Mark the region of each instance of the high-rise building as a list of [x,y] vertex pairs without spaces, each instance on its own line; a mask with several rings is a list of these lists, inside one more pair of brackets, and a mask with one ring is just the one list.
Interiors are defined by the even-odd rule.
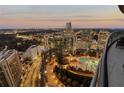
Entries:
[[102,50],[103,49],[108,36],[109,36],[110,33],[108,31],[100,30],[99,34],[98,35],[98,41],[99,49]]
[[74,53],[75,47],[75,43],[74,45],[75,41],[75,37],[74,33],[72,29],[71,22],[67,22],[69,23],[66,23],[66,29],[65,29],[63,34],[64,48],[65,52]]
[[32,61],[38,57],[36,56],[41,56],[42,50],[44,50],[44,47],[43,47],[39,45],[33,45],[29,47],[23,55],[23,58],[30,58]]
[[12,87],[19,86],[21,79],[21,74],[22,70],[21,67],[21,63],[20,63],[18,54],[16,50],[5,50],[7,51],[2,52],[0,56],[0,86],[4,87],[8,87],[8,86]]
[[44,45],[46,49],[49,49],[49,45],[48,40],[49,42],[49,36],[48,35],[44,35]]
[[79,50],[77,49],[82,49],[83,51],[87,51],[89,48],[91,43],[90,38],[90,31],[86,30],[80,30],[80,31],[76,33],[76,49]]
[[67,31],[71,31],[72,29],[71,22],[67,22],[69,23],[66,23],[66,29]]

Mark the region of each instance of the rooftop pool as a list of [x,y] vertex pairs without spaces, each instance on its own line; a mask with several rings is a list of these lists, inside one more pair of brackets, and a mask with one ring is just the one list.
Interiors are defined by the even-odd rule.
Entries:
[[88,58],[79,58],[79,62],[82,62],[80,63],[90,61],[90,59]]

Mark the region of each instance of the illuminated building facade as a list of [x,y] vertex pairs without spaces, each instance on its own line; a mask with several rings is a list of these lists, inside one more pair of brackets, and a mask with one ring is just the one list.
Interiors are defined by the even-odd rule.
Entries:
[[8,87],[8,86],[12,87],[19,86],[21,79],[21,74],[22,70],[21,65],[18,54],[16,50],[7,50],[9,51],[5,51],[4,53],[1,53],[0,58],[0,86],[4,87]]
[[35,58],[36,59],[37,56],[41,56],[41,54],[43,50],[44,47],[37,45],[39,46],[35,45],[33,45],[29,47],[23,55],[23,58],[31,58],[32,62]]
[[64,41],[64,46],[65,52],[74,54],[75,49],[76,47],[75,48],[76,38],[72,29],[71,23],[69,22],[67,23],[66,24],[66,29],[64,31],[63,35],[64,39],[63,37]]

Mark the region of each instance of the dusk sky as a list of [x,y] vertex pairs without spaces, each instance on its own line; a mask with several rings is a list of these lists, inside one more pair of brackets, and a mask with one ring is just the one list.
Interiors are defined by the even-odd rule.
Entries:
[[97,6],[93,5],[87,6],[88,5],[76,6],[47,6],[43,5],[39,6],[31,6],[29,5],[25,6],[18,5],[14,6],[0,6],[0,29],[5,28],[58,28],[65,27],[65,23],[69,21],[70,22],[72,23],[73,28],[124,28],[124,16],[119,10],[117,6]]

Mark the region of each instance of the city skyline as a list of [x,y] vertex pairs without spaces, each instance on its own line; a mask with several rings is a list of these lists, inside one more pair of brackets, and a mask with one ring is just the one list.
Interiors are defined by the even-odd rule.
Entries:
[[96,69],[103,51],[107,37],[111,34],[108,30],[99,29],[101,30],[98,32],[95,30],[80,30],[76,31],[72,30],[72,26],[70,22],[69,22],[65,24],[65,28],[61,33],[59,28],[58,31],[54,30],[44,30],[40,29],[40,31],[37,31],[33,29],[28,30],[26,29],[21,30],[22,32],[18,31],[16,33],[14,28],[12,31],[11,29],[12,33],[4,32],[0,33],[1,42],[0,43],[0,76],[3,78],[0,78],[0,86],[3,87],[5,86],[10,87],[89,87],[92,79],[95,74]]
[[103,5],[105,6],[96,5],[98,6],[93,5],[87,6],[89,5],[75,6],[42,6],[44,5],[38,6],[35,5],[31,6],[28,5],[24,6],[20,6],[16,5],[17,6],[0,6],[0,27],[1,29],[6,28],[64,28],[65,26],[64,24],[69,21],[72,22],[73,28],[124,28],[123,26],[124,22],[124,18],[123,14],[119,11],[118,6],[109,5],[107,6]]

